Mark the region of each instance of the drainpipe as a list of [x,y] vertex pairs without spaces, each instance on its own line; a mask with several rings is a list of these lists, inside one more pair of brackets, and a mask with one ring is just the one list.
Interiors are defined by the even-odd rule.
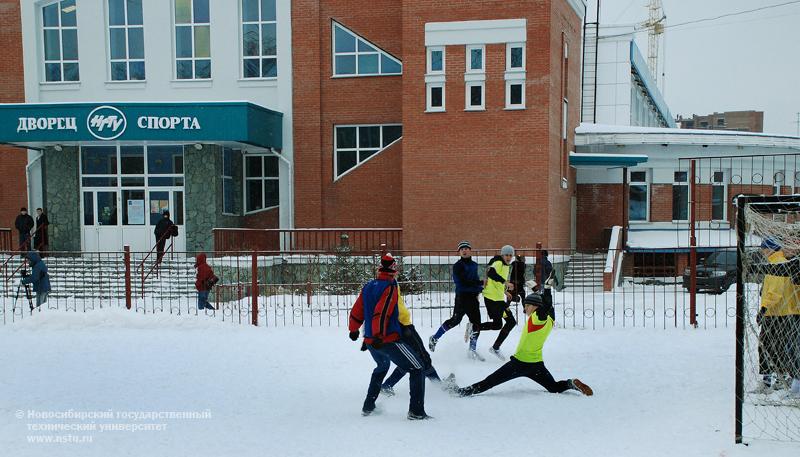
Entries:
[[288,210],[289,228],[294,228],[294,183],[293,162],[281,154],[277,153],[274,149],[271,149],[272,154],[279,158],[283,162],[286,164],[289,170],[289,174],[291,181],[289,188],[289,206]]
[[[29,210],[35,206],[32,204],[31,197],[32,191],[30,175],[31,171],[31,167],[37,163],[43,156],[43,150],[37,150],[38,156],[36,157],[27,164],[25,168],[26,177],[27,199],[27,206]],[[44,196],[41,197],[44,198]]]

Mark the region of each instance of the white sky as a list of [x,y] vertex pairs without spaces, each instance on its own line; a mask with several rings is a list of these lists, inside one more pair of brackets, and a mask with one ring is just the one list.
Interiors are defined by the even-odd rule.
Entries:
[[[661,63],[666,73],[665,87],[660,87],[673,115],[709,114],[716,112],[754,109],[764,111],[764,132],[798,135],[797,116],[800,108],[800,2],[772,9],[667,29],[661,49]],[[784,3],[790,0],[662,0],[667,26],[744,10]],[[630,24],[644,21],[648,18],[647,0],[600,0],[601,25]],[[645,57],[647,56],[647,33],[639,33],[637,37],[637,44]],[[588,0],[589,6],[588,18],[594,20],[596,0]]]

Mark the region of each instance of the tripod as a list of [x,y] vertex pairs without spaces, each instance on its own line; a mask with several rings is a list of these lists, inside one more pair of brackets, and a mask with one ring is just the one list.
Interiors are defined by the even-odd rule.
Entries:
[[24,287],[25,291],[25,295],[28,301],[30,310],[33,311],[34,308],[30,286],[29,284],[24,284],[21,279],[16,292],[12,310],[12,314],[16,309],[16,305],[22,288]]

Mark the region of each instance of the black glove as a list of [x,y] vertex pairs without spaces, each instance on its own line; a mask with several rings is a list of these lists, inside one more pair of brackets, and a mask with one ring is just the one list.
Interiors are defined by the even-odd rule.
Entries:
[[765,314],[767,310],[767,308],[765,307],[761,307],[758,312],[756,316],[756,322],[759,326],[762,323],[763,317]]
[[353,341],[357,341],[359,337],[359,331],[352,331],[350,332],[349,333],[349,338]]
[[379,349],[383,346],[383,342],[382,339],[378,338],[373,338],[371,345],[374,349]]

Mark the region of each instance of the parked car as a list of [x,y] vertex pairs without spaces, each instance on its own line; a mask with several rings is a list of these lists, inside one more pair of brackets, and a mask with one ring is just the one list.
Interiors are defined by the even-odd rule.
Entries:
[[[735,249],[717,251],[708,256],[703,262],[697,266],[696,290],[699,291],[705,290],[720,294],[727,290],[730,286],[736,282],[737,262],[737,253]],[[690,269],[686,268],[683,273],[683,286],[686,290],[690,290]]]

